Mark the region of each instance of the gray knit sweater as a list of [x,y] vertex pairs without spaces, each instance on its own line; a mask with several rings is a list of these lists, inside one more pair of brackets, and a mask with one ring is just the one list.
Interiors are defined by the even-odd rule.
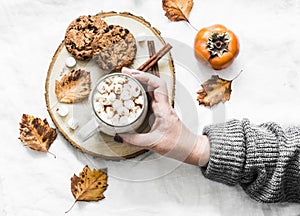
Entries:
[[296,202],[300,203],[300,128],[292,127],[285,129],[275,123],[265,123],[257,126],[250,124],[249,120],[245,119],[241,121],[233,120],[226,123],[213,125],[205,127],[203,133],[209,137],[211,148],[210,159],[207,167],[202,169],[203,174],[208,178],[231,186],[240,184],[247,194],[252,198],[261,202]]

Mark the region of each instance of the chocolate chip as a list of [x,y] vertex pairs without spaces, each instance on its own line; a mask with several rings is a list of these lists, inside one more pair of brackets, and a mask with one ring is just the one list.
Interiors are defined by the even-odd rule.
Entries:
[[108,26],[105,30],[104,28],[104,32],[107,33],[109,30]]
[[88,15],[89,19],[91,16],[92,15]]
[[94,29],[93,32],[94,33],[96,34],[98,31],[97,29]]
[[108,68],[111,69],[112,69],[113,66],[111,62],[108,62]]
[[89,24],[88,25],[88,29],[92,29],[93,27],[93,25]]
[[128,34],[129,34],[129,30],[127,29],[125,29],[125,33]]
[[122,33],[123,31],[122,27],[121,29],[120,27],[119,32]]
[[82,20],[79,18],[77,18],[76,21],[79,22]]
[[113,25],[109,25],[109,29],[111,29],[111,30],[115,27]]
[[85,60],[89,59],[89,57],[87,56],[83,56],[84,61]]

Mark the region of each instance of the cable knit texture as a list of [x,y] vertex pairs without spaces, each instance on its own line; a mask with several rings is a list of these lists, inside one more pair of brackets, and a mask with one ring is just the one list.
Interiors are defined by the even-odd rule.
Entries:
[[211,144],[210,160],[207,167],[202,169],[203,174],[208,178],[231,186],[240,184],[247,194],[252,198],[258,201],[270,203],[273,202],[296,202],[300,203],[300,128],[292,127],[284,129],[277,124],[272,122],[259,125],[251,125],[248,119],[241,120],[243,121],[233,120],[222,124],[218,124],[205,127],[203,133],[208,136]]

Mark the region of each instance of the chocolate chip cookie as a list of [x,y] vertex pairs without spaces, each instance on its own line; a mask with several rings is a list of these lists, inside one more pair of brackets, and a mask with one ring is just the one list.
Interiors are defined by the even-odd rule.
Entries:
[[117,71],[121,69],[121,68],[125,66],[129,66],[134,61],[136,54],[137,49],[136,44],[135,38],[129,30],[123,27],[116,25],[110,25],[100,33],[96,35],[92,43],[93,57],[99,65],[103,70]]
[[81,60],[87,60],[92,58],[92,49],[91,44],[96,34],[101,34],[101,32],[108,26],[105,21],[104,21],[98,16],[92,16],[81,16],[75,20],[71,22],[69,26],[66,31],[64,42],[67,49],[76,59]]

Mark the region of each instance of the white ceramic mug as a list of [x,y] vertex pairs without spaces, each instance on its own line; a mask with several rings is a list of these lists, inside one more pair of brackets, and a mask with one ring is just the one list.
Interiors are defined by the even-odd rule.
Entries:
[[[91,94],[90,101],[92,107],[93,115],[92,119],[88,122],[81,128],[79,129],[78,133],[78,137],[83,141],[88,139],[98,131],[100,131],[108,135],[113,136],[117,133],[122,133],[133,132],[137,130],[143,123],[146,117],[148,109],[148,103],[147,96],[145,90],[139,81],[132,77],[126,74],[120,73],[113,73],[105,76],[100,79],[97,83],[93,89]],[[122,77],[132,81],[140,88],[141,94],[143,101],[142,109],[138,116],[132,122],[128,122],[128,124],[122,125],[114,125],[111,123],[109,123],[102,119],[96,110],[95,105],[95,97],[98,92],[98,86],[102,85],[109,77]]]

